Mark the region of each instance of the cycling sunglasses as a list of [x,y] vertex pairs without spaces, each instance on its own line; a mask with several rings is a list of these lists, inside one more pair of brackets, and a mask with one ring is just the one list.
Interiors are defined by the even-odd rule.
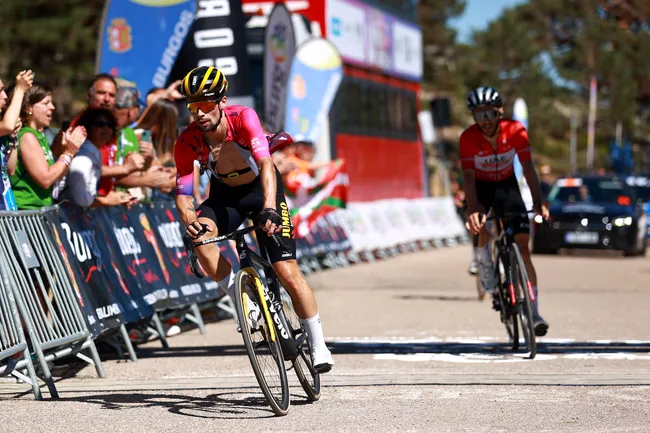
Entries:
[[187,102],[186,105],[191,114],[197,114],[199,110],[204,113],[208,113],[214,110],[218,105],[220,101],[214,100],[204,100],[200,101]]
[[489,111],[484,111],[474,112],[474,117],[476,121],[494,120],[498,115],[498,111],[496,110],[487,110]]

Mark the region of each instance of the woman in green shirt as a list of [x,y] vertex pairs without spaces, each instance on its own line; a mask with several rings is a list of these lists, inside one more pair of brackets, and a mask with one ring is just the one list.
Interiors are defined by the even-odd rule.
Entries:
[[55,107],[52,102],[52,90],[48,85],[34,83],[24,97],[21,112],[21,116],[24,127],[18,132],[18,159],[15,173],[10,178],[18,210],[38,209],[44,206],[49,206],[53,204],[53,195],[57,194],[55,186],[57,182],[67,171],[73,158],[87,137],[84,127],[76,127],[72,132],[67,131],[63,134],[62,141],[64,153],[55,161],[44,133],[44,129],[50,125]]

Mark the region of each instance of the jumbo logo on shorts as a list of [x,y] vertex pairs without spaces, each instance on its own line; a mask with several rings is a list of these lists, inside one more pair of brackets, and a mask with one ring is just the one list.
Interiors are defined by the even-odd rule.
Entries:
[[291,222],[287,204],[283,201],[280,206],[281,206],[282,211],[281,212],[283,229],[282,230],[282,236],[285,237],[290,238],[291,236]]

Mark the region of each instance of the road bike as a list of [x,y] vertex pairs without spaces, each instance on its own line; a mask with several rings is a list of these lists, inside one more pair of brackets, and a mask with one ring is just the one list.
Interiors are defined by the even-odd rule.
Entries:
[[493,306],[500,314],[501,322],[505,325],[511,345],[513,351],[517,351],[520,345],[519,336],[520,327],[523,334],[526,349],[529,359],[534,359],[536,355],[536,343],[532,313],[532,302],[536,301],[531,282],[528,276],[522,254],[518,246],[515,242],[514,234],[509,222],[522,216],[528,217],[528,211],[526,214],[512,213],[490,216],[486,220],[494,220],[497,234],[491,250],[498,284],[493,297]]
[[[251,250],[245,239],[246,235],[259,229],[253,225],[228,234],[195,243],[186,236],[185,241],[193,272],[198,276],[203,276],[198,266],[198,261],[193,249],[198,246],[232,240],[235,242],[240,264],[235,280],[235,309],[244,344],[254,373],[265,398],[275,414],[279,416],[287,415],[290,404],[290,393],[285,362],[290,362],[309,401],[317,401],[321,396],[320,375],[313,367],[310,354],[311,350],[306,331],[302,327],[288,295],[282,287],[269,262],[263,245],[258,243],[260,253]],[[274,235],[273,239],[285,250],[287,249],[280,236]],[[268,236],[260,229],[257,236]]]

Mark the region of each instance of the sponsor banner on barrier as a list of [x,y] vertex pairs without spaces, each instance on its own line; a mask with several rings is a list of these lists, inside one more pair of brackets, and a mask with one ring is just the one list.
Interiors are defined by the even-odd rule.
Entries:
[[[44,214],[48,222],[52,232],[54,241],[61,254],[67,271],[70,276],[78,300],[86,319],[86,322],[93,337],[97,337],[103,330],[119,326],[123,320],[121,315],[112,316],[108,321],[99,321],[97,308],[100,304],[93,296],[84,277],[84,275],[73,250],[74,240],[75,235],[70,229],[69,224],[67,232],[62,226],[60,219],[56,216],[54,211],[49,211]],[[77,244],[79,244],[79,239],[77,236]],[[105,304],[110,305],[111,301]]]
[[239,103],[251,107],[253,106],[252,89],[250,70],[250,61],[247,54],[247,42],[245,26],[246,19],[243,13],[240,0],[204,0],[196,2],[198,6],[189,34],[182,47],[168,79],[168,83],[183,78],[189,71],[198,66],[218,67],[228,79],[228,97],[231,104]]
[[102,208],[101,212],[107,223],[105,232],[108,236],[113,247],[120,256],[128,275],[136,280],[144,296],[145,301],[155,309],[160,310],[170,306],[170,286],[171,278],[168,270],[164,262],[160,248],[143,205],[137,204],[128,211],[122,207],[110,207]]
[[57,215],[46,213],[47,217],[54,227],[55,235],[59,236],[60,245],[65,249],[70,269],[75,270],[73,275],[83,301],[82,305],[89,323],[93,328],[96,322],[100,323],[102,330],[116,327],[125,322],[140,320],[141,316],[134,313],[133,308],[129,309],[124,307],[119,296],[125,285],[121,285],[113,275],[111,258],[101,244],[97,222],[91,216],[84,216],[79,208],[66,207],[60,208]]
[[169,276],[169,301],[175,304],[189,304],[209,299],[214,296],[203,285],[200,280],[192,274],[183,241],[183,233],[185,229],[173,205],[156,203],[147,208],[147,213],[141,212],[139,217],[141,224],[145,230],[145,236],[150,239],[152,234],[156,236],[159,249],[165,269],[162,271]]
[[109,280],[110,288],[120,303],[126,318],[127,322],[133,322],[152,316],[154,311],[152,302],[150,302],[149,287],[143,287],[136,275],[130,269],[127,262],[128,258],[124,254],[117,237],[125,235],[121,231],[117,235],[113,219],[118,217],[121,221],[124,217],[124,212],[120,206],[113,208],[98,208],[84,214],[74,213],[70,216],[70,220],[76,217],[91,220],[96,229],[95,235],[100,249],[106,260],[105,274]]
[[292,135],[295,141],[306,141],[317,142],[320,138],[321,128],[329,112],[332,103],[337,92],[343,76],[342,60],[335,46],[327,40],[319,37],[313,37],[302,43],[298,48],[292,61],[290,73],[288,80],[288,90],[284,124],[284,129]]
[[98,47],[96,71],[108,73],[134,83],[144,96],[152,87],[165,87],[169,75],[192,25],[198,2],[192,0],[158,1],[136,0],[109,0],[105,7]]
[[337,212],[336,216],[349,241],[353,252],[373,251],[418,242],[453,239],[465,236],[466,232],[463,223],[456,213],[452,197],[435,197],[418,199],[394,199],[363,203],[350,203],[348,208]]
[[264,49],[265,47],[264,62],[264,124],[273,132],[277,131],[283,127],[286,104],[287,81],[296,47],[293,25],[290,12],[283,3],[276,3],[269,17],[265,32]]

